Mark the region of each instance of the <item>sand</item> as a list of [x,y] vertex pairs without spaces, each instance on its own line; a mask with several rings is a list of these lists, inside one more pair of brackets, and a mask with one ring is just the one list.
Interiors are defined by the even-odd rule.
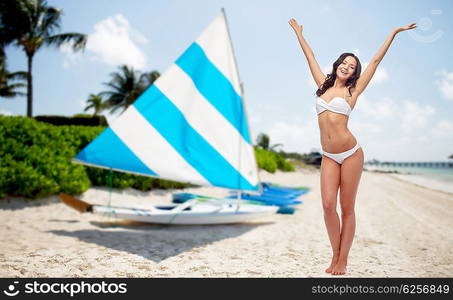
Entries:
[[[81,214],[62,204],[56,196],[29,202],[19,199],[0,201],[0,277],[333,277],[323,272],[330,262],[330,247],[324,224],[320,198],[319,171],[270,174],[261,170],[261,180],[293,186],[304,185],[312,189],[300,199],[304,201],[294,215],[276,214],[266,218],[242,224],[206,226],[168,226],[126,222],[103,216],[88,214]],[[427,189],[402,180],[389,174],[364,172],[359,188],[356,207],[357,223],[356,236],[350,253],[347,277],[453,277],[453,194]],[[132,190],[114,191],[110,200],[107,188],[92,188],[80,197],[92,203],[123,205],[134,205],[146,207],[147,203],[169,203],[173,191],[156,191],[145,193]],[[215,196],[225,195],[225,191],[217,188],[193,188],[185,191]]]

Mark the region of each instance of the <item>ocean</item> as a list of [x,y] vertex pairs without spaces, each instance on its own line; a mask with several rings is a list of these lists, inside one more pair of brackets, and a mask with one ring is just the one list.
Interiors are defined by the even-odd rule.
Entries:
[[378,166],[372,165],[365,165],[364,167],[369,170],[393,171],[397,171],[401,174],[393,174],[402,179],[420,185],[433,189],[439,190],[445,192],[453,193],[453,168],[449,167],[420,167],[398,166],[394,166],[382,165]]

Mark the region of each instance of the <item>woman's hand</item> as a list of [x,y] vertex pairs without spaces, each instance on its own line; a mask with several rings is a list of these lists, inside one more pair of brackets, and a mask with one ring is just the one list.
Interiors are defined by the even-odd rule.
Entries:
[[296,33],[298,33],[302,34],[303,28],[303,27],[301,24],[300,27],[295,19],[291,19],[290,18],[289,23]]
[[417,23],[413,23],[409,25],[404,27],[398,27],[393,30],[395,31],[393,32],[398,33],[402,31],[413,29],[417,27],[416,24]]

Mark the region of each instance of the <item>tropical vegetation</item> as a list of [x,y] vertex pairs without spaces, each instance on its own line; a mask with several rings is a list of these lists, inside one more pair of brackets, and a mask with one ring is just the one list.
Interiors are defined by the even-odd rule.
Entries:
[[[91,186],[110,186],[114,188],[124,189],[129,187],[145,191],[155,188],[185,188],[187,184],[154,178],[110,171],[103,169],[85,166],[73,163],[71,159],[102,132],[107,127],[97,126],[89,126],[63,125],[57,126],[30,118],[17,116],[0,116],[0,167],[0,198],[8,196],[17,196],[29,198],[39,198],[63,192],[71,194],[81,194]],[[277,169],[290,172],[295,168],[277,153],[255,148],[258,167],[274,173]]]
[[17,96],[24,96],[25,94],[21,88],[26,87],[25,81],[28,73],[21,71],[15,72],[11,72],[7,69],[4,55],[0,54],[0,97],[7,98],[13,98]]
[[101,92],[97,95],[105,98],[104,107],[110,110],[111,113],[115,113],[119,109],[125,110],[160,76],[160,72],[156,71],[147,72],[143,73],[127,65],[119,65],[119,71],[111,73],[111,80],[103,84],[109,88],[105,91]]
[[270,138],[267,134],[261,133],[260,133],[257,138],[257,146],[265,150],[269,151],[273,151],[275,152],[277,147],[283,146],[283,144],[275,144],[271,146],[270,145]]
[[85,111],[89,111],[87,110],[93,109],[93,116],[98,116],[107,106],[105,102],[103,102],[103,99],[101,95],[99,94],[90,94],[88,99],[87,101],[87,105],[84,110]]
[[45,46],[50,46],[59,47],[63,45],[68,45],[75,51],[83,50],[86,44],[87,39],[85,34],[70,32],[72,33],[55,33],[60,29],[62,10],[48,5],[46,0],[10,0],[10,1],[0,1],[0,43],[1,53],[5,53],[4,48],[9,45],[13,45],[22,49],[26,55],[28,68],[27,77],[27,117],[33,117],[33,59],[36,53]]

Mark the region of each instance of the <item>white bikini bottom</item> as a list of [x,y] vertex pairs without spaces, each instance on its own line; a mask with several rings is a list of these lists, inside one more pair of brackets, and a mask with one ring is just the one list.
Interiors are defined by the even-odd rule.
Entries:
[[359,143],[357,141],[357,143],[352,149],[339,153],[330,153],[323,151],[325,150],[321,151],[324,152],[322,154],[336,161],[337,163],[342,164],[344,160],[356,152],[360,147]]

